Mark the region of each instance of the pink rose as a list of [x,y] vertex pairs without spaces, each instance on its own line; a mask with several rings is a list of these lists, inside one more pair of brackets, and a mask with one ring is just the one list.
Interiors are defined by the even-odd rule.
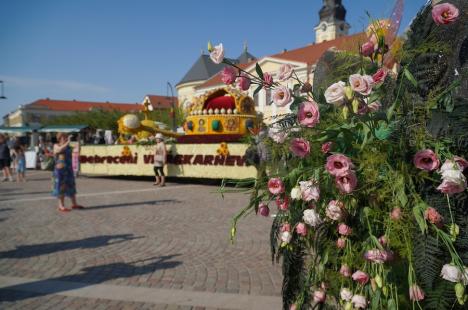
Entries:
[[375,84],[379,84],[384,82],[387,76],[388,72],[389,71],[385,68],[383,67],[379,69],[378,70],[372,77],[373,80]]
[[361,285],[365,285],[369,280],[369,275],[364,272],[359,270],[352,274],[352,279],[357,282],[361,284]]
[[378,239],[379,243],[383,246],[386,246],[388,242],[388,240],[386,236],[384,235],[378,238],[380,239]]
[[296,228],[296,232],[298,235],[305,236],[307,235],[307,228],[305,224],[301,222],[297,224]]
[[349,82],[352,90],[361,94],[362,95],[367,96],[371,93],[374,81],[371,76],[365,75],[363,76],[359,74],[354,74],[349,77]]
[[348,265],[344,264],[345,265],[342,265],[339,272],[345,277],[350,277],[352,273],[351,269]]
[[299,184],[301,195],[302,200],[308,202],[313,200],[318,201],[320,196],[320,190],[318,186],[315,181],[300,181]]
[[283,232],[290,232],[291,230],[291,225],[288,223],[283,223],[281,227],[280,226],[280,231]]
[[310,154],[310,145],[308,141],[304,139],[300,138],[295,138],[291,140],[290,150],[297,156],[303,158]]
[[322,143],[321,149],[322,153],[326,154],[329,153],[333,144],[333,142],[327,142],[323,144]]
[[317,104],[318,103],[307,101],[306,102],[302,102],[299,107],[298,116],[298,120],[301,125],[308,127],[313,127],[320,122],[320,117],[319,108]]
[[210,53],[210,57],[213,62],[217,64],[219,64],[223,61],[224,57],[224,50],[223,45],[221,42],[219,45],[215,46],[211,52]]
[[347,225],[343,223],[340,223],[338,226],[338,232],[339,234],[344,236],[348,236],[352,234],[352,228],[351,228]]
[[371,57],[373,55],[374,51],[374,43],[369,41],[365,43],[361,46],[361,54],[366,57]]
[[244,91],[248,90],[250,87],[251,83],[251,79],[245,73],[241,73],[241,74],[237,79],[236,81],[239,88],[240,89]]
[[271,75],[268,73],[264,73],[263,76],[263,87],[266,88],[270,88],[273,84],[273,79],[272,75]]
[[397,221],[401,219],[402,215],[401,209],[402,208],[399,207],[395,208],[391,211],[390,216],[392,220]]
[[314,301],[317,303],[321,303],[325,302],[326,298],[326,293],[322,290],[316,290],[318,291],[314,291],[313,296]]
[[346,239],[341,237],[338,240],[337,238],[336,244],[337,248],[341,249],[345,248],[346,244]]
[[283,211],[287,211],[289,207],[289,199],[286,195],[282,200],[278,195],[276,198],[276,203],[279,210]]
[[328,172],[329,173],[334,176],[337,176],[343,174],[354,167],[354,166],[350,158],[342,154],[333,154],[335,155],[330,155],[327,159],[326,165],[325,167]]
[[281,85],[274,89],[273,88],[272,95],[273,101],[277,107],[283,107],[285,106],[291,102],[291,93],[288,87],[284,86]]
[[288,132],[284,129],[277,125],[273,125],[275,126],[270,127],[268,131],[268,135],[274,142],[279,143],[279,144],[284,142],[286,139],[288,135]]
[[270,212],[267,204],[263,202],[262,201],[259,205],[258,212],[259,210],[260,215],[265,216],[263,217],[267,217],[269,215],[269,211]]
[[419,169],[423,170],[430,171],[436,170],[439,166],[440,162],[436,155],[432,150],[428,149],[424,150],[422,150],[416,153],[413,160],[414,165]]
[[227,66],[225,67],[224,67],[221,73],[221,79],[223,82],[224,83],[229,85],[234,83],[236,79],[237,75],[237,74],[236,70],[233,67]]
[[426,220],[427,220],[431,223],[439,227],[439,228],[443,226],[443,217],[439,214],[435,208],[429,207],[429,208],[425,210],[424,216]]
[[367,113],[372,113],[377,111],[381,109],[382,106],[380,102],[378,101],[376,101],[372,103],[367,105]]
[[463,192],[467,186],[463,183],[457,182],[453,182],[452,180],[444,179],[442,183],[436,189],[445,194],[451,195],[457,193]]
[[327,207],[325,212],[326,216],[335,221],[340,221],[344,219],[345,215],[344,205],[341,201],[333,200],[331,201],[330,201]]
[[468,161],[463,158],[458,156],[454,156],[454,160],[458,165],[459,167],[462,172],[466,169],[468,168]]
[[287,80],[291,77],[293,73],[293,69],[292,65],[288,64],[284,64],[280,66],[278,73],[278,79],[283,82]]
[[439,25],[448,24],[449,24],[457,20],[459,16],[459,11],[457,7],[449,3],[443,3],[441,4],[435,5],[432,10],[432,16],[435,23]]
[[409,290],[410,300],[413,301],[420,301],[424,299],[425,297],[423,290],[416,284],[414,284],[410,286]]
[[359,309],[363,309],[367,308],[367,301],[365,297],[366,296],[359,295],[357,294],[352,297],[351,301],[353,304],[355,308]]
[[348,194],[352,192],[353,192],[357,185],[357,178],[355,172],[351,170],[348,170],[348,171],[340,175],[335,177],[335,182],[337,187],[341,193]]
[[271,194],[276,195],[283,193],[285,191],[285,187],[284,184],[280,178],[271,178],[268,182],[268,188]]
[[292,304],[289,309],[290,310],[297,310],[297,308],[296,304]]
[[390,251],[383,250],[377,249],[370,249],[372,250],[368,250],[364,255],[364,258],[372,262],[381,264],[385,262],[389,261],[393,259],[393,253]]

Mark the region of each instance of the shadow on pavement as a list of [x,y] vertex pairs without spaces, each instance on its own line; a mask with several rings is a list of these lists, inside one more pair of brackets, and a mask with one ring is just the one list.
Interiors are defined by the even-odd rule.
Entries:
[[[79,274],[62,276],[54,278],[42,280],[6,287],[0,289],[0,302],[11,302],[36,297],[59,293],[80,288],[118,278],[127,278],[152,273],[158,270],[175,268],[183,263],[179,261],[170,261],[175,257],[182,255],[180,254],[172,254],[174,255],[161,256],[133,262],[129,263],[121,263],[121,262],[104,265],[83,268]],[[23,294],[12,294],[7,292],[17,291],[28,292]],[[151,260],[152,262],[141,265],[140,264]]]
[[182,202],[178,200],[169,199],[165,199],[163,200],[155,200],[139,202],[134,202],[115,204],[106,205],[90,206],[80,210],[78,211],[90,211],[99,209],[103,209],[114,208],[131,206],[148,205],[161,205],[165,203],[182,203]]
[[119,235],[106,235],[93,237],[77,240],[58,242],[18,246],[16,249],[4,252],[0,252],[0,258],[28,258],[62,251],[78,249],[89,249],[101,247],[141,238],[144,237],[135,237],[131,234],[121,234]]
[[13,210],[13,208],[2,208],[1,207],[0,212],[9,211]]

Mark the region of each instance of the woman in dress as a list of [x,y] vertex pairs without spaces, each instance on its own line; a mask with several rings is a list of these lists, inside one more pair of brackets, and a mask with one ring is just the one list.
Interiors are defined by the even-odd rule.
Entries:
[[53,174],[53,196],[58,197],[58,210],[62,212],[70,211],[71,209],[65,208],[64,201],[65,196],[70,198],[72,203],[72,209],[82,209],[83,207],[77,204],[76,197],[76,192],[75,179],[72,164],[72,147],[70,146],[71,136],[68,136],[64,133],[57,133],[57,143],[53,147],[55,163]]

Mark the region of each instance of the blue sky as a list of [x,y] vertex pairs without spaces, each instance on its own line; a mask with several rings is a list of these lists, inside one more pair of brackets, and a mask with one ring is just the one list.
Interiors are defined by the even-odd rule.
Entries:
[[[249,51],[257,57],[276,53],[284,49],[291,49],[303,46],[316,40],[313,28],[318,22],[318,12],[323,2],[319,0],[273,1],[262,0],[256,1],[238,0],[234,1],[210,0],[197,1],[189,0],[80,0],[72,1],[50,0],[1,0],[0,5],[0,80],[4,80],[6,100],[0,100],[0,117],[20,106],[41,98],[67,99],[120,102],[141,102],[146,94],[167,94],[166,85],[168,81],[174,85],[181,79],[206,46],[208,39],[214,43],[223,42],[228,56],[236,57],[241,53],[244,40],[248,43]],[[347,12],[347,21],[352,25],[350,33],[361,32],[368,25],[367,11],[375,18],[389,16],[393,6],[393,0],[343,0]],[[427,0],[406,0],[402,29],[406,28],[410,21]]]

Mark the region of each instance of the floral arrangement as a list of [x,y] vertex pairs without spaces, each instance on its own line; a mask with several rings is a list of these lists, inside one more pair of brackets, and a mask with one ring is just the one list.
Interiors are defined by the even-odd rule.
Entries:
[[[221,73],[223,82],[247,91],[252,84],[258,85],[255,92],[271,87],[273,103],[280,107],[289,105],[291,113],[282,116],[265,129],[268,135],[256,135],[256,141],[269,151],[258,167],[258,179],[241,182],[252,186],[245,191],[251,194],[250,204],[234,218],[231,234],[235,237],[237,220],[252,212],[267,217],[276,209],[270,234],[273,259],[282,259],[284,277],[283,290],[284,309],[326,308],[361,309],[397,309],[422,308],[427,297],[416,272],[415,259],[418,255],[415,248],[419,236],[432,235],[450,256],[441,269],[431,271],[439,274],[440,281],[452,282],[457,304],[464,305],[468,299],[465,288],[468,283],[468,270],[454,245],[460,234],[466,237],[467,231],[461,231],[453,216],[453,201],[467,192],[468,161],[459,154],[451,153],[451,141],[433,138],[421,124],[411,124],[404,121],[411,105],[403,100],[401,95],[406,87],[417,87],[418,83],[406,67],[402,67],[397,75],[384,65],[389,63],[391,36],[395,36],[394,22],[373,22],[368,31],[369,40],[360,47],[359,72],[351,72],[348,79],[337,81],[321,91],[313,91],[311,85],[298,79],[291,65],[282,65],[277,74],[277,81],[257,64],[255,75],[245,71],[225,59],[223,45],[209,46],[211,59],[216,63],[228,64]],[[448,2],[432,6],[433,22],[441,26],[456,22],[459,15],[458,8]],[[427,185],[444,198],[451,217],[446,219],[432,206],[420,189]],[[409,126],[417,126],[418,137],[403,135],[400,129]],[[292,90],[284,85],[292,79],[295,84]],[[390,85],[396,85],[396,94],[389,94]]]

